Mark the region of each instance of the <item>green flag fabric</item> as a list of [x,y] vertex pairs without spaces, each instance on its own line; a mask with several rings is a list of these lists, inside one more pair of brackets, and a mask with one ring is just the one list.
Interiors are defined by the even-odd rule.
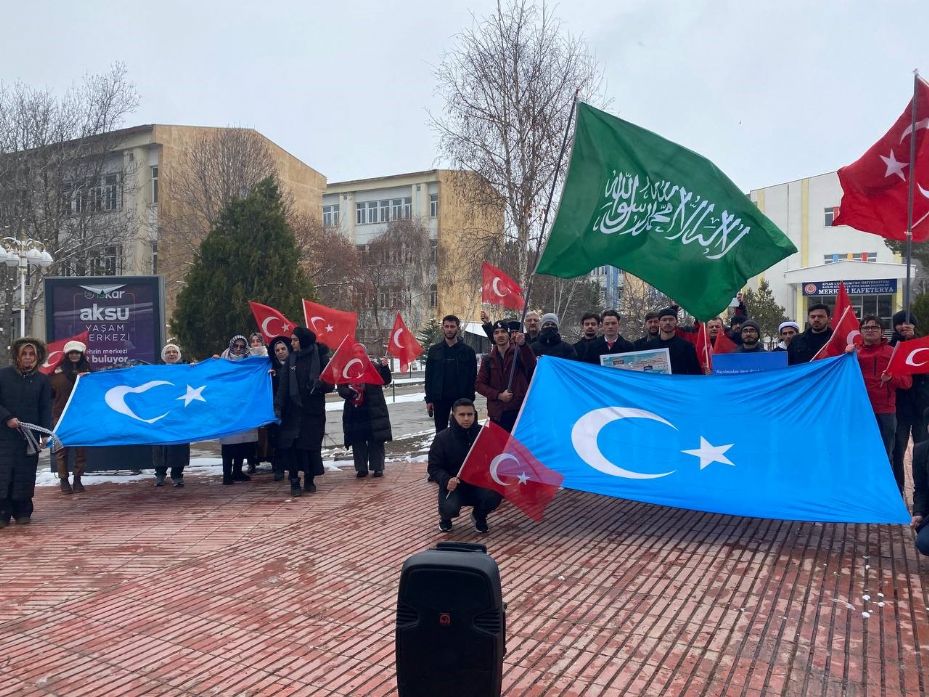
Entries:
[[578,103],[574,147],[556,219],[536,272],[567,278],[580,276],[603,264],[616,266],[644,280],[671,297],[700,320],[713,318],[727,306],[746,280],[797,251],[791,240],[748,199],[735,184],[709,160],[653,133],[583,103]]

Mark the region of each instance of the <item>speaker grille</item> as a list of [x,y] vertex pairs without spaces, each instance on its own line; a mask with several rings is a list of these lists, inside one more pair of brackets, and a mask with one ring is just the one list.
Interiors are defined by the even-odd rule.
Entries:
[[496,635],[502,633],[502,618],[499,610],[489,610],[475,616],[473,621],[475,628]]
[[418,624],[418,612],[411,606],[402,602],[398,602],[396,617],[396,625],[399,627],[403,627]]

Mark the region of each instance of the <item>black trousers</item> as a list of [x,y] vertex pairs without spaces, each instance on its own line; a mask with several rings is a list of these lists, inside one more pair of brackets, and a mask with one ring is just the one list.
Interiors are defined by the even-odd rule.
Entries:
[[313,478],[324,471],[320,449],[309,450],[293,447],[282,452],[281,456],[289,471],[289,479],[292,485],[300,483],[300,473],[304,473],[304,487],[315,483]]
[[385,452],[385,445],[384,441],[371,440],[357,440],[350,443],[353,455],[354,464],[356,471],[360,473],[369,471],[374,472],[380,472],[384,470]]
[[436,435],[437,434],[449,427],[449,419],[453,403],[456,399],[442,400],[433,402],[433,415]]
[[515,424],[518,414],[518,410],[512,410],[508,411],[504,411],[498,419],[493,419],[494,422],[506,431],[511,432]]
[[502,498],[498,493],[488,489],[472,485],[465,482],[460,482],[455,490],[450,493],[441,486],[438,492],[438,510],[440,519],[447,520],[457,517],[460,513],[462,506],[472,506],[475,516],[480,519],[486,518],[486,516],[500,505]]
[[21,499],[16,499],[12,498],[13,482],[11,482],[6,492],[3,492],[3,498],[0,498],[0,519],[4,522],[9,522],[11,518],[18,519],[31,516],[34,510],[33,503],[31,498]]
[[255,442],[248,443],[222,444],[221,450],[223,473],[224,478],[232,476],[233,472],[241,473],[242,468],[245,461],[255,449]]
[[892,465],[894,476],[900,490],[903,490],[905,480],[904,469],[904,458],[910,436],[915,445],[926,440],[929,436],[925,423],[921,418],[908,415],[902,415],[898,413],[892,457]]

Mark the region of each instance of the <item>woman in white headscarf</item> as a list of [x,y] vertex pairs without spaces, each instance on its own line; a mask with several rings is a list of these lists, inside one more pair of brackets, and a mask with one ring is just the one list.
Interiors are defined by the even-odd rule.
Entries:
[[[169,467],[172,482],[175,487],[184,487],[183,471],[190,461],[190,443],[161,446],[153,446],[153,461],[155,472],[155,487],[164,486]],[[162,362],[167,365],[183,365],[181,349],[177,344],[169,343],[163,347],[161,354]]]
[[[251,429],[220,438],[223,472],[223,485],[230,485],[237,481],[249,481],[250,477],[242,471],[246,459],[252,457],[258,441],[257,429]],[[228,347],[223,355],[226,360],[237,361],[250,357],[248,341],[243,335],[235,335],[230,341]]]

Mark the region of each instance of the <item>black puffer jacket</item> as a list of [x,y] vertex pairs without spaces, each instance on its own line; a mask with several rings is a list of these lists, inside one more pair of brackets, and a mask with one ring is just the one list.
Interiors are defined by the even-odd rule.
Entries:
[[430,448],[427,468],[429,476],[435,480],[444,491],[450,478],[456,476],[481,428],[477,421],[466,431],[452,417],[449,427],[436,435]]
[[551,356],[573,360],[577,360],[577,355],[574,346],[563,341],[558,331],[550,332],[543,330],[536,341],[531,344],[531,349],[536,356]]
[[[338,394],[345,399],[342,421],[345,447],[350,447],[353,442],[362,441],[377,441],[384,442],[392,440],[392,430],[383,387],[379,385],[364,384],[364,398],[360,406],[355,406],[352,401],[357,393],[348,385],[338,385]],[[388,366],[376,365],[386,386],[391,382],[391,373]]]

